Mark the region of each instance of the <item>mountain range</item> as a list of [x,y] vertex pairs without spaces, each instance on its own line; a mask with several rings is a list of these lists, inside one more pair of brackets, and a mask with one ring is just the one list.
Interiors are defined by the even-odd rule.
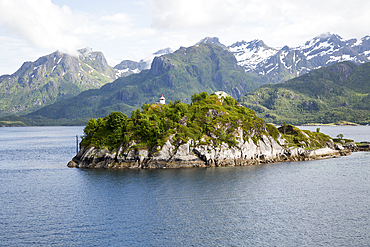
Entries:
[[350,62],[341,62],[336,64],[311,71],[308,73],[283,83],[265,85],[248,93],[240,98],[239,102],[243,105],[254,110],[258,116],[269,122],[281,124],[285,122],[293,124],[322,123],[337,123],[350,122],[360,124],[370,124],[370,63],[362,64],[358,66]]
[[[281,48],[276,48],[268,46],[263,41],[258,39],[247,42],[245,40],[236,42],[229,46],[222,44],[217,37],[207,37],[199,41],[196,45],[203,43],[207,43],[219,46],[232,52],[236,58],[239,65],[244,68],[245,72],[257,76],[266,83],[280,83],[292,78],[302,75],[314,69],[329,66],[338,62],[346,61],[350,61],[357,65],[365,63],[370,61],[370,36],[366,36],[360,39],[355,38],[346,40],[336,34],[324,33],[313,38],[300,45],[293,47],[285,46]],[[143,69],[150,68],[150,63],[146,63],[142,60],[142,64],[146,64]],[[135,66],[136,72],[143,70]],[[120,69],[128,69],[128,66]]]
[[[211,92],[220,90],[225,91],[235,98],[239,98],[262,85],[270,83],[280,83],[292,78],[304,75],[311,71],[344,61],[351,61],[354,66],[367,63],[370,58],[370,35],[359,40],[355,39],[345,40],[338,35],[327,33],[318,36],[302,45],[295,47],[272,48],[260,40],[237,42],[228,47],[224,45],[215,37],[206,37],[193,46],[188,48],[182,47],[175,52],[168,48],[161,50],[138,62],[128,60],[124,60],[113,68],[107,64],[104,55],[89,48],[78,50],[78,56],[72,56],[58,51],[40,58],[34,62],[25,62],[18,71],[11,75],[0,76],[0,117],[11,114],[25,115],[39,123],[46,120],[53,124],[59,124],[78,119],[84,119],[92,117],[101,117],[113,110],[119,110],[129,114],[144,103],[155,102],[162,93],[170,100],[180,100],[188,103],[191,94],[204,91]],[[251,103],[244,97],[243,102],[247,105]],[[56,118],[65,119],[60,121]]]
[[109,66],[103,53],[94,51],[90,48],[85,48],[77,51],[77,55],[71,55],[57,51],[42,57],[33,62],[25,62],[14,74],[0,76],[0,116],[4,116],[14,114],[26,114],[61,100],[77,95],[86,90],[99,88],[105,84],[111,82],[120,77],[124,77],[141,71],[145,69],[149,69],[154,57],[174,52],[169,48],[163,49],[156,52],[144,60],[137,62],[125,60],[114,67]]
[[220,43],[217,38],[205,38],[203,42],[215,44],[225,48],[232,52],[238,61],[238,65],[242,66],[247,73],[251,73],[260,77],[267,83],[280,83],[292,78],[302,75],[312,70],[332,65],[332,64],[344,61],[350,61],[357,65],[365,63],[370,61],[370,36],[366,36],[360,39],[352,39],[346,40],[335,34],[326,33],[318,36],[296,47],[285,46],[281,48],[276,48],[270,47],[261,40],[255,40],[248,42],[245,41],[237,42],[227,47]]
[[263,84],[257,81],[244,72],[243,68],[237,65],[237,62],[232,53],[217,46],[203,43],[198,45],[187,48],[183,47],[173,53],[154,58],[150,69],[141,71],[140,73],[120,78],[111,83],[106,84],[99,89],[88,90],[74,97],[54,103],[29,114],[26,117],[38,123],[60,124],[81,119],[84,123],[92,117],[103,117],[113,111],[120,111],[128,115],[134,110],[141,107],[144,104],[158,102],[160,95],[164,94],[167,102],[171,101],[180,100],[186,103],[190,103],[192,94],[203,92],[225,91],[233,97],[238,98]]

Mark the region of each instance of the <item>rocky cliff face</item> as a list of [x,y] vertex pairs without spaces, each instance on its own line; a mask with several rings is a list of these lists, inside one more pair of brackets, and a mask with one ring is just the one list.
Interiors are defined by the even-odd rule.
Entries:
[[260,140],[255,143],[250,139],[246,141],[243,140],[243,130],[239,128],[237,135],[238,144],[234,147],[230,147],[227,143],[223,143],[219,146],[211,145],[203,145],[190,139],[189,141],[180,145],[177,148],[175,143],[171,136],[156,154],[150,154],[150,151],[145,149],[137,150],[124,149],[120,148],[117,152],[112,152],[106,149],[99,149],[94,147],[86,148],[83,147],[68,165],[69,167],[90,168],[174,168],[197,167],[239,166],[252,165],[263,163],[267,163],[287,161],[296,161],[317,159],[340,156],[349,153],[341,146],[333,146],[307,151],[303,148],[299,147],[289,148],[283,147],[286,140],[279,135],[278,140],[276,140],[270,136],[262,135]]

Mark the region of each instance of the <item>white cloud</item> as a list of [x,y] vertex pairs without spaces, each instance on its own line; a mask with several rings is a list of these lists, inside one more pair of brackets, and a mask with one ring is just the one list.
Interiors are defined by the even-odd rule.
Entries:
[[358,37],[362,37],[368,33],[368,27],[370,24],[367,11],[370,7],[370,2],[365,0],[355,0],[351,1],[337,0],[333,1],[305,0],[286,0],[280,1],[266,0],[264,1],[253,0],[249,1],[245,1],[243,5],[238,7],[235,12],[238,17],[235,28],[245,32],[250,38],[259,38],[272,43],[272,46],[277,46],[288,45],[293,46],[298,44],[325,32],[329,32],[338,34],[344,38]]
[[45,55],[42,50],[35,49],[28,44],[24,41],[18,39],[2,36],[0,36],[0,50],[1,54],[0,65],[0,75],[7,74],[11,74],[15,72],[25,61],[33,61],[40,57],[40,56]]
[[[113,56],[113,60],[117,63],[127,58],[127,54],[132,56],[134,51],[140,50],[139,44],[138,40],[147,40],[156,33],[154,29],[144,26],[138,27],[138,23],[134,22],[128,14],[119,12],[108,13],[104,11],[96,11],[92,13],[85,12],[84,8],[77,10],[72,10],[67,6],[59,6],[51,2],[51,0],[0,0],[0,37],[0,53],[3,61],[13,62],[11,66],[2,66],[2,73],[12,73],[21,65],[21,61],[12,58],[24,56],[24,60],[34,60],[38,58],[35,54],[42,56],[54,51],[58,50],[72,54],[76,54],[77,49],[89,46],[96,50],[100,50]],[[28,48],[22,51],[11,48],[20,46]],[[6,34],[10,39],[14,41],[13,47],[5,38]],[[78,4],[85,5],[89,3],[79,3]],[[7,29],[7,34],[3,32]],[[36,52],[31,52],[33,48]],[[150,49],[148,45],[146,49]]]
[[130,22],[131,21],[129,16],[127,14],[121,13],[115,13],[117,14],[103,16],[101,19],[101,20],[109,22],[112,22],[121,24],[125,24]]
[[201,35],[206,36],[219,36],[220,40],[229,44],[242,39],[249,41],[257,38],[262,39],[272,46],[297,45],[317,35],[328,31],[339,34],[345,38],[356,37],[360,38],[368,34],[368,28],[370,24],[370,18],[368,18],[368,9],[370,9],[370,1],[364,0],[330,0],[326,1],[318,0],[226,0],[180,0],[176,1],[170,0],[147,0],[152,12],[152,26],[159,29],[182,31],[189,33],[189,36]]
[[60,7],[54,4],[49,0],[19,0],[15,1],[11,0],[0,0],[0,22],[10,31],[18,35],[37,47],[47,49],[59,49],[67,51],[73,51],[77,46],[81,44],[80,39],[74,34],[74,17],[70,9],[66,6]]
[[177,28],[203,28],[215,26],[215,25],[222,26],[231,24],[234,16],[233,15],[232,10],[235,4],[233,0],[214,0],[210,1],[206,0],[179,0],[175,1],[169,0],[148,0],[153,16],[153,21],[152,23],[153,27],[166,29]]
[[[162,48],[169,47],[176,49],[181,46],[190,46],[206,36],[218,36],[223,44],[230,45],[237,41],[245,40],[262,39],[267,45],[275,47],[286,45],[291,46],[296,46],[322,33],[329,32],[337,34],[346,39],[354,37],[359,38],[369,34],[370,19],[367,12],[370,7],[370,1],[366,0],[278,0],[141,0],[137,1],[131,0],[124,1],[112,0],[105,2],[82,0],[0,0],[0,24],[13,34],[29,43],[29,52],[32,47],[43,48],[45,54],[56,50],[72,52],[79,48],[88,46],[105,53],[109,64],[114,65],[125,59],[139,60]],[[1,44],[0,39],[0,53],[3,60],[9,60],[10,54],[6,57],[2,54],[7,54]],[[2,29],[0,25],[0,36],[5,36]]]
[[137,28],[136,25],[128,15],[123,13],[117,13],[110,15],[105,15],[99,18],[92,16],[90,18],[90,25],[94,24],[93,25],[94,29],[92,33],[94,35],[94,39],[100,40],[103,42],[109,40],[114,40],[132,38],[143,38],[156,32],[150,28]]
[[0,0],[0,21],[7,30],[28,41],[31,45],[51,51],[58,50],[68,52],[73,54],[79,48],[88,46],[92,43],[125,38],[136,36],[141,37],[144,35],[150,35],[154,31],[150,28],[135,28],[130,16],[124,13],[116,13],[99,16],[88,13],[72,11],[68,6],[59,6],[52,3],[51,0]]

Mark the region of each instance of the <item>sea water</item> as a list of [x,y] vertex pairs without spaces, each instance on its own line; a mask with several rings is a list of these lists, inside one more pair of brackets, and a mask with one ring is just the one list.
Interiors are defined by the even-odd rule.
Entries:
[[[67,168],[67,163],[76,154],[76,135],[82,135],[82,127],[20,127],[16,128],[0,128],[0,246],[210,246],[368,246],[370,242],[370,152],[360,152],[344,157],[315,161],[278,163],[243,167],[235,167],[143,170],[94,170]],[[362,137],[356,141],[370,140],[370,131],[364,132],[364,127],[352,127],[348,130],[332,127],[335,135],[341,133],[347,138]],[[326,133],[322,125],[320,131]]]

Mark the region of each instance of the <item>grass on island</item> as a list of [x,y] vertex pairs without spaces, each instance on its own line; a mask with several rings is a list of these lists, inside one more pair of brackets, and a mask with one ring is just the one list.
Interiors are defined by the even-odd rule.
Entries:
[[20,121],[0,121],[0,127],[19,127],[26,126],[26,124]]

